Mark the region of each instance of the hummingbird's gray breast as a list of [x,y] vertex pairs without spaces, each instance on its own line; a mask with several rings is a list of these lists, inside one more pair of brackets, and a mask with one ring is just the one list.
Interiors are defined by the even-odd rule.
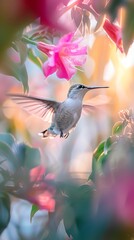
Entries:
[[69,99],[59,105],[59,107],[56,112],[55,115],[54,119],[55,125],[59,130],[64,132],[65,133],[67,132],[75,126],[78,121],[80,117],[82,108],[82,104],[77,102],[77,103],[73,100]]

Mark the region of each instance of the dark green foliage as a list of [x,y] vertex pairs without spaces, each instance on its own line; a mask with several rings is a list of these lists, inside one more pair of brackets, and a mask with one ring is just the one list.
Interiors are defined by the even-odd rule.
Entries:
[[129,48],[133,42],[134,40],[134,15],[133,17],[134,13],[134,1],[129,1],[127,4],[126,9],[126,13],[125,20],[123,28],[123,43],[124,49],[126,53],[128,52]]
[[4,166],[9,170],[7,171],[16,171],[18,168],[23,167],[29,170],[40,164],[40,153],[38,149],[29,147],[29,146],[23,143],[18,143],[17,144],[14,138],[11,134],[3,133],[1,134],[0,135],[0,162],[1,160],[3,164],[6,163]]
[[94,187],[87,184],[77,187],[69,190],[66,200],[66,202],[63,215],[64,225],[68,236],[72,236],[74,240],[75,239],[79,240],[82,239],[88,239],[88,237],[89,237],[92,225],[92,220],[93,208],[92,208],[94,192]]
[[32,219],[37,211],[39,210],[39,207],[36,205],[32,205],[32,207],[30,216],[30,220],[32,223]]
[[[6,228],[9,222],[10,218],[10,200],[8,195],[8,191],[9,193],[14,195],[14,193],[18,191],[19,183],[19,178],[21,181],[25,181],[24,183],[28,184],[27,179],[28,181],[28,175],[27,175],[31,168],[33,168],[38,165],[40,164],[40,153],[38,149],[32,148],[27,145],[23,143],[17,143],[14,137],[10,134],[5,133],[1,133],[0,136],[0,234]],[[33,211],[31,217],[33,217]],[[22,174],[23,172],[24,176]],[[17,192],[16,195],[17,197]]]
[[127,0],[111,0],[106,8],[112,19],[114,21],[117,16],[118,11],[120,7],[125,6],[127,2]]
[[9,196],[5,193],[0,192],[0,234],[2,233],[7,226],[10,220],[10,200]]
[[125,121],[121,122],[123,121],[119,121],[115,123],[112,129],[112,135],[116,135],[121,134],[125,127],[126,127],[127,123]]

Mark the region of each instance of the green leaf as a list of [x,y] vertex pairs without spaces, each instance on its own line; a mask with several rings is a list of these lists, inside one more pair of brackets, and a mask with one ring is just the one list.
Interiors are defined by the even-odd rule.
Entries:
[[112,137],[111,137],[107,138],[107,140],[105,142],[104,146],[104,150],[105,156],[107,154],[109,150],[113,143],[113,141]]
[[7,161],[8,165],[9,163],[10,169],[11,170],[13,170],[14,171],[18,165],[16,158],[12,150],[8,144],[4,142],[0,141],[0,159]]
[[110,150],[106,152],[108,153],[106,154],[103,152],[100,156],[96,166],[96,173],[100,175],[104,174],[103,173],[104,168],[105,164],[109,158],[109,154],[111,151]]
[[9,145],[10,147],[14,145],[12,144],[15,144],[15,138],[13,137],[14,136],[8,133],[0,133],[0,141],[1,141]]
[[35,167],[39,165],[41,160],[40,157],[40,153],[38,149],[29,147],[30,146],[23,144],[25,143],[19,143],[21,144],[17,144],[15,149],[15,153],[16,157],[21,165],[30,170],[30,169]]
[[90,237],[86,236],[89,234],[83,230],[87,228],[85,228],[85,224],[91,224],[93,220],[92,209],[93,204],[94,188],[93,186],[89,186],[88,184],[83,184],[85,185],[73,187],[73,193],[71,190],[71,194],[69,194],[66,200],[66,205],[64,206],[63,219],[66,232],[68,235],[73,237],[73,239],[90,239]]
[[29,170],[39,165],[41,161],[40,153],[38,149],[30,147],[27,145],[23,143],[17,143],[12,135],[7,133],[1,133],[0,136],[0,162],[7,161],[8,164],[7,167],[9,166],[13,171],[14,167],[15,169],[21,166],[22,166],[28,169]]
[[28,77],[27,70],[25,64],[17,63],[19,62],[14,62],[10,55],[8,54],[6,54],[2,63],[1,70],[3,73],[8,75],[11,76],[15,77],[16,79],[22,83],[23,87],[25,92],[29,90],[28,81]]
[[113,1],[109,1],[108,6],[107,4],[106,9],[110,15],[112,19],[113,22],[117,16],[119,8],[125,4],[126,0],[111,0]]
[[30,215],[30,222],[32,222],[32,219],[37,211],[39,210],[39,207],[38,206],[33,204],[32,207]]
[[92,171],[88,179],[89,180],[90,180],[94,181],[95,179],[96,173],[97,163],[98,159],[100,156],[104,151],[105,141],[101,142],[97,148],[95,150],[93,154],[92,163]]
[[12,66],[12,76],[13,76],[23,84],[24,92],[29,91],[28,80],[28,76],[27,72],[26,67],[24,64],[20,65],[22,64],[13,63]]
[[8,225],[8,224],[10,220],[10,199],[8,195],[4,193],[0,193],[0,235]]
[[15,44],[17,48],[18,53],[19,52],[21,64],[23,65],[26,60],[27,56],[27,45],[23,42],[20,40],[18,41],[16,41]]
[[40,68],[42,68],[42,62],[40,58],[36,55],[33,49],[29,49],[28,52],[28,56],[30,60]]
[[112,135],[118,135],[122,133],[122,132],[126,126],[127,125],[126,121],[121,122],[123,121],[119,121],[115,123],[112,129]]
[[126,9],[126,13],[125,20],[123,28],[123,44],[126,55],[128,51],[128,50],[134,39],[134,3],[133,1],[129,1],[128,3],[127,1]]
[[111,137],[110,137],[105,141],[101,142],[94,152],[93,154],[92,165],[92,171],[88,179],[94,181],[95,181],[96,176],[96,172],[100,171],[100,167],[102,172],[102,168],[104,164],[108,158],[108,155],[111,150],[112,145],[114,142],[113,138]]
[[101,142],[97,148],[95,150],[93,154],[96,160],[97,162],[97,160],[104,150],[105,141]]

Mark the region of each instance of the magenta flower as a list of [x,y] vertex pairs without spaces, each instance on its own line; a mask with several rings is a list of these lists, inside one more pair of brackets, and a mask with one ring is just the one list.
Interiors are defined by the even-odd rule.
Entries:
[[122,32],[120,27],[119,26],[112,23],[109,23],[111,22],[107,19],[106,19],[103,26],[104,29],[113,42],[115,43],[117,47],[121,52],[122,53],[124,52],[122,38]]
[[84,45],[84,47],[80,47],[79,44],[81,40],[81,38],[74,41],[72,41],[74,34],[75,33],[70,33],[62,37],[57,45],[51,45],[41,42],[40,41],[37,45],[38,49],[45,53],[48,57],[48,59],[43,65],[43,70],[44,74],[46,77],[56,72],[57,76],[60,78],[64,78],[68,80],[76,73],[76,69],[75,66],[81,66],[85,63],[86,59],[87,49]]

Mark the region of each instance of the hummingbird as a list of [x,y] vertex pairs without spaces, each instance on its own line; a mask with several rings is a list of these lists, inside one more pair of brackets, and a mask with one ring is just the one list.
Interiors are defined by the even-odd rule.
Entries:
[[58,135],[62,138],[67,138],[69,135],[71,130],[76,127],[76,125],[78,122],[80,118],[82,111],[82,109],[89,106],[90,109],[91,105],[84,105],[82,102],[84,97],[87,92],[91,90],[104,88],[108,88],[108,86],[88,86],[80,84],[75,84],[70,87],[68,92],[67,97],[63,102],[59,102],[54,100],[45,99],[27,95],[17,94],[8,94],[9,97],[18,104],[25,110],[32,114],[33,114],[38,117],[45,119],[48,115],[51,116],[51,123],[49,128],[45,130],[38,134],[44,138],[49,137],[55,137]]

